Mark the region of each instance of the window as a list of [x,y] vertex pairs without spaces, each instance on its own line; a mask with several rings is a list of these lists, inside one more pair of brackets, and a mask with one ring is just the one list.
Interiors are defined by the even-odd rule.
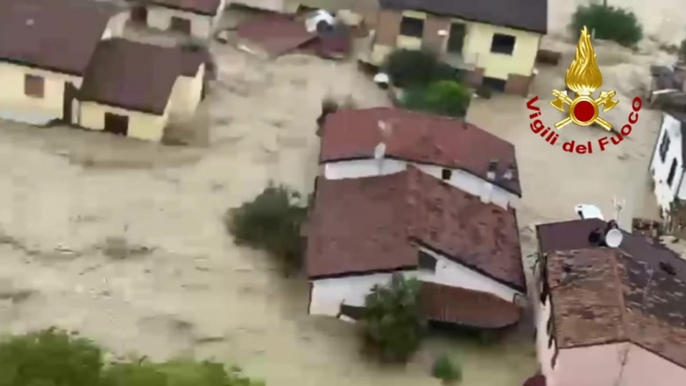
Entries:
[[170,20],[170,30],[180,32],[187,35],[191,33],[191,20],[174,16]]
[[664,163],[666,158],[666,155],[670,145],[670,140],[669,136],[667,132],[665,132],[663,136],[663,138],[659,147],[659,153],[661,161]]
[[505,80],[489,77],[484,77],[482,81],[482,85],[487,87],[492,90],[499,91],[501,92],[505,90],[506,82]]
[[513,53],[515,44],[515,36],[500,34],[497,33],[493,35],[491,46],[491,53],[498,53],[510,55]]
[[340,304],[339,316],[345,316],[355,320],[362,319],[364,311],[364,307],[354,306],[344,304]]
[[424,20],[416,18],[409,17],[403,16],[400,27],[400,34],[404,36],[419,38],[423,37]]
[[667,180],[668,185],[671,187],[674,180],[675,174],[676,172],[677,162],[674,158],[670,168],[669,174]]
[[449,169],[443,169],[441,175],[441,179],[444,180],[450,180],[452,176],[452,171]]
[[44,78],[38,76],[26,74],[24,84],[24,92],[26,96],[37,98],[44,98]]
[[420,269],[425,269],[434,272],[436,268],[437,262],[436,258],[435,258],[429,254],[422,251],[419,251],[419,259],[418,264]]

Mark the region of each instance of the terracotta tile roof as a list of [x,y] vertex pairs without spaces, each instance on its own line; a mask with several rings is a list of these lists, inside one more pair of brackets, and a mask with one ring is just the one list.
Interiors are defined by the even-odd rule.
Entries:
[[514,288],[523,290],[525,286],[515,210],[505,210],[493,204],[485,204],[478,198],[446,184],[410,166],[407,171],[386,176],[351,179],[319,181],[308,229],[307,267],[310,277],[321,277],[416,267],[418,262],[418,249],[413,242],[446,255],[457,262],[478,271]]
[[276,56],[281,55],[300,47],[312,41],[317,38],[317,34],[312,34],[307,31],[304,22],[296,21],[289,17],[284,15],[270,15],[265,17],[243,23],[237,27],[237,34],[240,38],[249,40],[260,45],[268,54]]
[[138,111],[142,111],[160,115],[164,113],[175,82],[180,75],[191,75],[191,69],[195,66],[195,73],[202,63],[204,57],[202,53],[184,51],[180,49],[156,46],[117,38],[103,41],[99,44],[87,71],[78,97],[85,101],[92,101]]
[[114,14],[115,9],[90,2],[63,0],[1,0],[0,5],[0,60],[8,61],[74,75],[82,75],[86,68],[94,51],[104,32],[110,17]]
[[542,228],[557,228],[553,232],[562,232],[567,224],[570,240],[579,240],[580,247],[574,248],[569,242],[563,250],[555,250],[549,239],[547,261],[548,281],[550,285],[557,342],[559,347],[563,348],[623,341],[629,341],[672,361],[686,367],[686,266],[686,262],[675,253],[663,247],[650,244],[641,237],[626,233],[620,247],[616,249],[584,245],[583,231],[595,229],[590,224],[605,224],[599,220],[582,220],[564,223],[547,224],[538,228],[540,238]]
[[[431,164],[460,169],[485,179],[490,160],[498,160],[495,184],[521,196],[521,188],[517,173],[510,181],[501,177],[511,163],[516,169],[515,149],[512,144],[471,124],[455,119],[394,108],[382,107],[378,108],[351,110],[342,110],[328,115],[323,129],[320,159],[321,163],[345,160],[373,158],[375,146],[382,141],[386,144],[385,156],[420,163]],[[384,122],[389,129],[385,135],[379,127],[379,122]]]
[[220,4],[220,0],[149,0],[149,3],[165,7],[177,9],[200,14],[207,15],[216,15]]
[[445,322],[487,329],[497,329],[513,325],[520,319],[521,310],[516,304],[489,293],[427,282],[423,282],[420,294],[420,302],[423,313],[430,321]]
[[544,34],[547,32],[547,14],[548,0],[492,0],[470,1],[438,0],[379,0],[382,8],[392,9],[424,11],[433,14],[458,17],[463,19],[536,32]]
[[525,382],[523,386],[546,386],[547,382],[545,376],[539,374],[530,378]]

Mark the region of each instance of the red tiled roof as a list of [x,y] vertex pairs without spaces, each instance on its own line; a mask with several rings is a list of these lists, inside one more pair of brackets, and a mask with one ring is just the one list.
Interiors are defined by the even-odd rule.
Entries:
[[[511,181],[500,178],[511,163],[516,168],[515,148],[512,144],[471,124],[455,119],[429,114],[413,112],[396,108],[378,108],[351,110],[342,110],[328,115],[323,129],[320,159],[321,163],[345,160],[373,158],[376,145],[383,141],[386,145],[386,157],[461,169],[485,179],[490,161],[498,159],[497,178],[495,184],[521,196],[521,189],[517,173]],[[384,136],[378,126],[381,121],[391,128],[388,134]]]
[[302,46],[311,41],[317,38],[317,34],[312,34],[307,31],[304,22],[296,21],[287,16],[281,15],[272,15],[240,24],[237,28],[237,34],[240,38],[249,40],[261,46],[265,51],[271,55],[278,56]]
[[183,10],[204,15],[216,15],[220,4],[220,0],[149,0],[150,3],[161,6]]
[[[605,227],[605,222],[598,220],[580,220],[538,226],[539,242],[547,256],[546,265],[551,294],[555,331],[558,347],[563,348],[629,341],[672,361],[686,367],[686,271],[686,262],[675,253],[663,247],[650,244],[640,236],[624,232],[624,237],[620,246],[616,249],[590,245],[587,235],[599,225]],[[557,237],[565,233],[568,241],[563,242]]]
[[489,293],[427,282],[423,282],[420,293],[420,302],[423,313],[429,319],[434,321],[451,323],[474,327],[489,329],[496,329],[510,326],[518,322],[521,315],[521,310],[516,304]]
[[539,374],[530,378],[525,382],[523,386],[546,386],[547,382],[545,376]]
[[322,180],[318,183],[313,211],[308,226],[307,266],[310,277],[320,277],[417,267],[419,249],[411,244],[415,242],[446,255],[457,262],[487,275],[517,289],[525,288],[515,210],[505,210],[495,205],[482,203],[479,198],[468,194],[410,166],[407,171],[386,176],[336,180]]
[[0,5],[0,59],[59,72],[81,76],[85,70],[93,53],[105,30],[110,17],[114,14],[114,9],[106,6],[90,2],[63,0],[1,0]]
[[[194,76],[204,59],[202,53],[189,51],[178,48],[163,47],[116,38],[102,41],[99,45],[88,68],[79,94],[81,100],[92,101],[124,108],[158,114],[164,113],[175,82],[180,75]],[[196,72],[191,72],[194,66]]]

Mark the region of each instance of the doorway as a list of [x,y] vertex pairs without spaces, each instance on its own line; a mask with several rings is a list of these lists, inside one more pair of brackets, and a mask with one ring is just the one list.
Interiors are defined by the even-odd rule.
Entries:
[[142,25],[147,25],[147,21],[148,13],[147,9],[143,6],[136,6],[131,9],[131,19],[134,23]]
[[466,34],[466,27],[464,23],[452,23],[450,29],[449,36],[447,44],[447,52],[457,54],[461,54],[463,49],[464,41]]
[[73,114],[74,110],[72,106],[77,93],[76,87],[70,82],[66,82],[65,85],[63,99],[63,120],[68,124],[72,124],[74,119],[77,117]]
[[172,31],[177,31],[190,36],[191,28],[191,20],[174,16],[171,17],[170,28]]
[[121,135],[126,136],[128,133],[129,117],[127,116],[110,113],[105,113],[105,122],[104,131],[117,135]]

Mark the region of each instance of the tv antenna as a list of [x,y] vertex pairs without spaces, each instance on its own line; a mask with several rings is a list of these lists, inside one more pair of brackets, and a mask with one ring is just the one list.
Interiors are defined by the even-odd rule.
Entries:
[[615,221],[619,221],[619,216],[627,200],[623,199],[619,199],[615,196],[614,198],[613,196],[613,206],[615,211],[614,215],[614,219]]

